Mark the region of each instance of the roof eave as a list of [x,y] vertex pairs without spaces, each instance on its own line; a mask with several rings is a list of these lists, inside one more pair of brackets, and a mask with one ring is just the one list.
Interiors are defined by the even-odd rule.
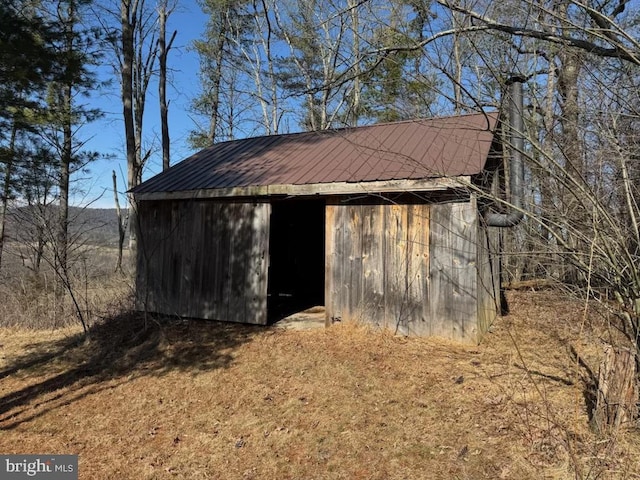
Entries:
[[167,192],[147,192],[134,194],[137,201],[190,199],[204,199],[250,197],[267,197],[277,195],[297,196],[334,195],[425,191],[442,191],[470,186],[471,176],[465,175],[461,176],[421,179],[411,179],[358,182],[340,182],[294,185],[288,184],[205,189]]

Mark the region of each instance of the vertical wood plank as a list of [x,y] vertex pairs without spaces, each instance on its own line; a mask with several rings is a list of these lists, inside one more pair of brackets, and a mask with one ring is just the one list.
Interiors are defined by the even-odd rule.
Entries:
[[193,316],[200,318],[207,318],[209,306],[210,294],[206,277],[207,270],[211,268],[211,256],[208,251],[209,245],[209,232],[210,202],[199,201],[195,207],[196,212],[197,232],[194,230],[193,240],[194,256],[194,284],[191,307],[193,312]]
[[227,227],[228,221],[227,215],[228,211],[227,205],[223,203],[214,203],[214,225],[212,238],[214,249],[212,261],[215,263],[213,283],[213,309],[214,315],[213,319],[222,320],[228,317],[229,304],[228,300],[229,272],[229,258],[231,246],[231,233]]
[[141,303],[143,308],[156,313],[166,302],[163,296],[162,286],[167,281],[163,278],[164,264],[165,232],[167,228],[168,210],[165,203],[159,202],[141,202],[143,204],[147,203],[150,207],[143,214],[138,216],[141,226],[142,249],[143,257],[138,264],[148,289],[138,293],[138,295],[142,294]]
[[248,323],[267,324],[267,303],[268,269],[269,236],[271,207],[270,203],[260,203],[253,206],[251,213],[252,222],[250,228],[252,235],[247,273],[247,297],[246,301],[247,309],[246,315]]
[[225,227],[230,233],[230,244],[228,258],[229,263],[228,278],[228,311],[226,320],[234,322],[243,322],[246,317],[245,303],[246,273],[246,267],[248,263],[248,258],[247,250],[249,243],[247,236],[247,218],[242,204],[238,203],[231,203],[227,205],[228,209],[227,224]]
[[173,232],[174,202],[168,202],[164,206],[162,215],[163,221],[162,223],[163,227],[160,233],[161,248],[158,250],[161,256],[159,260],[160,266],[159,272],[161,281],[161,290],[159,294],[161,303],[162,313],[171,313],[173,299],[171,292],[173,277],[173,248],[174,239],[172,238]]
[[185,263],[184,267],[185,283],[185,290],[183,297],[186,301],[184,308],[185,315],[189,317],[201,317],[202,306],[201,293],[199,278],[199,272],[202,267],[202,248],[201,241],[202,219],[201,209],[202,201],[188,201],[183,204],[184,208],[183,215],[186,220],[183,224],[185,242],[183,246]]
[[168,259],[170,263],[168,270],[169,275],[167,275],[169,281],[168,285],[167,298],[169,310],[164,313],[180,315],[181,301],[180,295],[182,291],[181,283],[182,273],[182,261],[180,245],[181,245],[180,230],[181,222],[180,201],[171,201],[171,222],[168,234],[169,241],[167,245],[168,249]]
[[168,280],[165,276],[167,259],[167,251],[169,239],[168,234],[171,218],[171,206],[163,202],[158,202],[152,216],[149,217],[151,236],[151,240],[144,239],[146,254],[145,262],[148,269],[145,274],[150,285],[150,289],[148,298],[149,306],[148,304],[149,311],[158,312],[164,311],[167,307],[168,300],[165,291]]
[[348,277],[346,271],[348,260],[349,249],[345,244],[345,238],[346,206],[338,204],[334,206],[335,243],[334,272],[334,287],[332,303],[334,306],[334,320],[347,320],[349,313],[348,305],[349,299],[349,289],[345,286]]
[[407,321],[402,324],[402,333],[409,335],[431,335],[428,304],[429,297],[427,288],[429,257],[429,206],[424,204],[416,204],[407,206],[407,267],[406,271],[407,287],[406,305],[407,311]]
[[383,327],[385,323],[384,252],[384,206],[380,204],[363,205],[361,212],[362,248],[362,299],[361,316],[363,320],[376,326]]
[[337,263],[338,255],[337,249],[339,246],[339,228],[336,222],[336,206],[331,200],[327,200],[325,208],[325,313],[325,324],[328,326],[332,324],[335,319],[343,317],[341,311],[337,302],[339,298],[336,289],[340,283],[339,270]]
[[362,321],[362,305],[363,301],[362,290],[363,283],[362,254],[362,214],[363,206],[359,205],[345,205],[348,215],[345,231],[345,249],[349,247],[348,261],[345,272],[347,279],[346,285],[348,292],[348,317],[353,320]]
[[152,227],[152,223],[148,219],[154,216],[153,202],[139,202],[138,208],[140,225],[140,239],[137,252],[136,263],[137,267],[136,271],[135,288],[135,309],[140,310],[147,309],[149,305],[148,300],[152,292],[155,290],[149,281],[149,270],[150,266],[147,259],[151,250],[151,245],[155,243],[153,239],[154,232]]
[[215,219],[214,214],[215,202],[202,202],[202,228],[201,251],[201,257],[202,261],[200,295],[202,319],[215,319],[214,304],[215,299],[214,292],[214,280],[216,265],[216,257],[214,253],[216,245],[214,230],[214,225]]
[[387,205],[385,209],[385,230],[386,234],[385,245],[385,277],[384,281],[385,287],[385,326],[393,331],[398,332],[403,322],[406,322],[406,266],[407,244],[406,238],[407,210],[405,205]]
[[430,233],[431,258],[430,283],[431,333],[436,336],[451,337],[452,329],[448,317],[452,308],[450,304],[451,292],[449,288],[450,282],[449,272],[452,268],[450,256],[451,233],[450,220],[450,205],[434,205],[431,210]]
[[181,315],[183,304],[182,298],[183,286],[183,252],[182,248],[183,242],[183,234],[182,230],[183,224],[181,201],[173,201],[172,211],[174,211],[172,228],[170,235],[172,240],[170,245],[171,249],[172,266],[172,287],[170,293],[170,300],[172,309],[170,314],[175,315]]

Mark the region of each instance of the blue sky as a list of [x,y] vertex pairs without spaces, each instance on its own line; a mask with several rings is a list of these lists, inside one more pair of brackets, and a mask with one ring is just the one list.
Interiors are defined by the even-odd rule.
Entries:
[[[84,126],[78,131],[79,139],[86,140],[86,149],[110,155],[111,159],[97,161],[89,166],[90,175],[77,175],[77,188],[86,192],[74,195],[73,204],[77,206],[89,205],[93,208],[114,208],[112,188],[112,169],[117,173],[119,190],[124,192],[126,184],[126,163],[124,151],[124,129],[122,119],[122,110],[117,79],[114,78],[109,86],[95,92],[89,99],[83,100],[89,107],[102,109],[104,117],[99,120]],[[179,6],[169,19],[168,31],[177,30],[177,35],[168,60],[172,78],[167,90],[167,96],[170,102],[169,112],[172,164],[176,163],[192,153],[187,143],[188,134],[195,126],[189,112],[189,101],[199,92],[199,61],[196,53],[189,49],[191,42],[202,35],[206,21],[206,17],[195,0],[179,0]],[[152,83],[149,88],[145,117],[146,137],[151,140],[155,137],[156,150],[145,169],[144,180],[161,170],[160,131],[157,84]],[[106,65],[100,69],[100,78],[104,80],[113,76],[111,67]],[[121,205],[125,206],[125,197],[120,196]]]

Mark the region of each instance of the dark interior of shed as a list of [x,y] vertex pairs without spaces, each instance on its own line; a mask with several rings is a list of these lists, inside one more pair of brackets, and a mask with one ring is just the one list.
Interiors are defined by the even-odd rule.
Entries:
[[269,255],[268,302],[267,306],[269,322],[274,322],[289,315],[312,307],[324,305],[325,247],[325,201],[315,199],[287,199],[273,202],[270,226]]

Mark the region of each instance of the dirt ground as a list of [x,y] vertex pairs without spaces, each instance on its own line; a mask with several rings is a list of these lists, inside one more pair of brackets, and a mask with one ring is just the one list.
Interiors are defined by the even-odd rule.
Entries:
[[596,435],[588,428],[594,381],[603,347],[614,333],[606,319],[584,305],[551,292],[513,292],[509,294],[510,314],[498,320],[480,346],[467,346],[436,339],[405,338],[351,324],[338,324],[326,329],[298,330],[152,318],[125,313],[93,327],[86,341],[75,327],[52,331],[0,329],[0,453],[36,453],[79,454],[81,479],[484,479],[640,478],[640,435],[633,428],[614,437]]

